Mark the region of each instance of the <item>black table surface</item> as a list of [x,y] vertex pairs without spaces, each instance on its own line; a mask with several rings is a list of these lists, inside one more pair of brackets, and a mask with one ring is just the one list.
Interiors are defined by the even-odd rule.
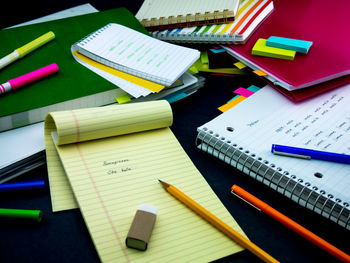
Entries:
[[[338,262],[335,258],[289,229],[230,194],[230,188],[233,184],[237,184],[254,195],[340,249],[350,255],[350,232],[330,221],[295,203],[228,165],[204,153],[197,151],[195,145],[196,131],[197,127],[209,121],[220,114],[217,108],[227,102],[233,95],[233,90],[241,86],[246,87],[253,83],[262,82],[250,76],[229,77],[219,76],[206,76],[205,86],[193,95],[172,104],[174,122],[171,129],[187,153],[219,198],[247,235],[250,240],[281,262]],[[32,209],[40,209],[43,213],[43,220],[40,224],[0,221],[0,262],[100,262],[98,255],[79,209],[52,213],[49,189],[47,185],[46,190],[10,194],[0,194],[0,207],[9,208]],[[20,4],[9,1],[1,9],[2,14],[9,14],[1,17],[1,28],[13,25],[86,3],[82,1],[66,1],[27,1]],[[143,1],[96,1],[88,2],[99,10],[104,10],[119,7],[126,7],[135,15]],[[261,262],[254,255],[247,251],[242,252],[217,261],[219,262]],[[46,165],[16,179],[19,180],[45,180],[48,186],[47,169]]]

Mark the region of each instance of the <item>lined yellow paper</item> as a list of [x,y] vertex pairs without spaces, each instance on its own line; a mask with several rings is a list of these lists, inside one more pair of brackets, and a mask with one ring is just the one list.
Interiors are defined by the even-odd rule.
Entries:
[[161,90],[165,88],[165,86],[157,83],[128,74],[113,68],[107,66],[103,64],[89,58],[81,54],[76,50],[77,51],[73,51],[73,55],[80,60],[88,64],[97,68],[113,75],[119,77],[135,84],[150,90],[157,93],[161,91]]
[[[229,255],[242,250],[238,245],[166,192],[158,182],[158,178],[175,185],[225,222],[244,235],[242,231],[188,157],[168,126],[172,124],[172,114],[169,104],[165,101],[117,105],[94,109],[71,111],[52,113],[47,117],[46,136],[50,133],[56,142],[56,147],[86,223],[102,262],[175,262],[192,261],[206,262]],[[140,203],[152,204],[158,208],[158,216],[147,251],[142,252],[125,247],[125,240],[135,212]],[[142,131],[131,133],[141,126]],[[105,130],[107,134],[99,134],[100,130]],[[127,135],[111,136],[109,134],[123,134]],[[115,128],[110,124],[111,120],[115,123]],[[77,142],[67,143],[75,138]],[[106,138],[92,140],[101,136]],[[48,131],[48,127],[54,128]]]

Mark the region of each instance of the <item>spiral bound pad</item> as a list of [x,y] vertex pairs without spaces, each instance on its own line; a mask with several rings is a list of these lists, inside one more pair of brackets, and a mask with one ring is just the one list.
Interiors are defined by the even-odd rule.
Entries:
[[83,55],[108,66],[124,72],[162,85],[169,86],[185,73],[185,72],[199,57],[200,51],[193,49],[179,46],[163,42],[119,24],[110,23],[89,35],[72,46],[72,49],[76,50]]
[[348,145],[350,133],[349,111],[347,106],[350,102],[350,84],[342,88],[330,92],[299,105],[295,105],[269,86],[263,88],[238,105],[198,128],[198,135],[195,143],[199,149],[225,162],[256,180],[280,193],[301,205],[323,216],[345,228],[350,229],[350,194],[348,190],[350,185],[350,165],[316,160],[304,160],[273,155],[270,151],[272,143],[277,143],[299,147],[305,147],[342,153],[350,153]]
[[243,44],[269,15],[273,10],[274,5],[272,0],[250,0],[246,1],[242,1],[234,21],[230,23],[188,27],[154,31],[150,33],[155,37],[161,40],[178,43],[200,43],[223,44]]
[[197,25],[201,25],[214,24],[220,22],[222,23],[234,20],[238,9],[239,0],[230,0],[214,1],[206,0],[188,1],[184,0],[180,1],[147,0],[145,0],[136,15],[136,17],[147,29],[151,30],[181,27]]

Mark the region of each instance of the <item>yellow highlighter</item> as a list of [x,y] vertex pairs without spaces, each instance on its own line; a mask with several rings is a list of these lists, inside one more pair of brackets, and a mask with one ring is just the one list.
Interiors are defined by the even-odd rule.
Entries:
[[55,34],[51,31],[49,31],[49,32],[41,36],[21,47],[17,49],[8,55],[0,59],[0,69],[1,69],[20,58],[21,58],[36,49],[50,41],[55,38]]

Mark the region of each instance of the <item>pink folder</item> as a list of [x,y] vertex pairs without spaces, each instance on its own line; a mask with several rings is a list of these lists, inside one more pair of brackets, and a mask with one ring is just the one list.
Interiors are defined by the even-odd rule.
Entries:
[[[274,2],[274,9],[267,19],[258,27],[256,31],[244,45],[234,45],[225,47],[230,54],[250,67],[254,70],[259,69],[267,73],[267,80],[274,84],[282,87],[288,91],[298,90],[304,88],[312,86],[350,74],[350,0],[339,0],[335,1],[329,0],[278,0]],[[307,54],[297,53],[293,61],[251,55],[251,51],[254,45],[259,38],[267,38],[271,36],[278,36],[305,40],[314,42]]]

